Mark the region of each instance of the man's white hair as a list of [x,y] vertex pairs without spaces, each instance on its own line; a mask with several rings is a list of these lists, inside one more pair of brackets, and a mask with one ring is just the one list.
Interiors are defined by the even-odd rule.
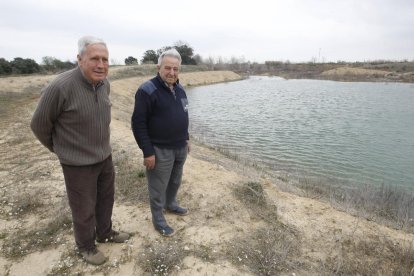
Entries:
[[179,65],[181,65],[182,60],[181,56],[178,51],[174,48],[170,48],[172,49],[167,50],[162,53],[161,54],[158,59],[158,66],[161,66],[162,61],[165,56],[166,58],[166,56],[175,58],[179,60]]
[[89,45],[96,44],[101,44],[105,46],[107,49],[107,46],[103,39],[92,36],[83,36],[85,37],[81,37],[78,42],[78,53],[81,57],[86,50],[86,49]]

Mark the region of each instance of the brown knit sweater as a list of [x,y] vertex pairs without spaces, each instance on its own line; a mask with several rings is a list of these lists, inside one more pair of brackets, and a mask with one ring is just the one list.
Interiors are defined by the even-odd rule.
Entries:
[[106,79],[95,87],[85,79],[79,67],[61,74],[46,87],[43,91],[37,107],[31,121],[31,128],[33,132],[42,144],[57,155],[62,164],[78,166],[95,164],[104,160],[111,154],[110,137],[111,105],[109,98],[110,84]]

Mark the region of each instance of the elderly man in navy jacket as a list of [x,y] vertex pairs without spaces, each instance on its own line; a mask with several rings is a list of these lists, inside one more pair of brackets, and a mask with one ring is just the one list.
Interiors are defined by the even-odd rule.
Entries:
[[132,117],[132,128],[135,139],[143,153],[147,176],[153,225],[162,236],[171,236],[176,232],[166,222],[163,211],[169,212],[183,216],[188,214],[188,210],[179,206],[176,197],[181,183],[183,168],[189,149],[189,139],[188,128],[189,124],[187,96],[183,88],[179,83],[178,78],[181,62],[181,56],[174,48],[162,53],[158,60],[158,72],[157,76],[141,85],[135,95],[135,105]]

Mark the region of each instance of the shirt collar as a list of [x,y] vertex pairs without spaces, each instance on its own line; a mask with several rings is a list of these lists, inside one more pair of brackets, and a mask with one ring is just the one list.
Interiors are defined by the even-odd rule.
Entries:
[[[165,82],[161,77],[159,73],[157,73],[157,77],[162,84],[163,85],[167,88],[169,89],[168,83]],[[179,79],[177,79],[177,81],[173,84],[173,88],[175,88],[179,83]]]

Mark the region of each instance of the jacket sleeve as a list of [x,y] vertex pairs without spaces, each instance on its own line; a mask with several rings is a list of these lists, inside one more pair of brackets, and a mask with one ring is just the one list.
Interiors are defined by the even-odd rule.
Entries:
[[60,113],[63,103],[62,98],[59,92],[59,88],[53,85],[50,85],[43,90],[37,107],[31,120],[30,126],[34,134],[41,143],[52,152],[54,152],[53,147],[53,140],[52,136],[54,129],[54,125]]
[[151,93],[141,88],[136,92],[135,99],[135,104],[134,109],[131,120],[131,125],[134,136],[137,143],[143,153],[144,157],[148,157],[154,155],[155,151],[149,135],[148,127],[148,123],[150,119],[151,113]]

